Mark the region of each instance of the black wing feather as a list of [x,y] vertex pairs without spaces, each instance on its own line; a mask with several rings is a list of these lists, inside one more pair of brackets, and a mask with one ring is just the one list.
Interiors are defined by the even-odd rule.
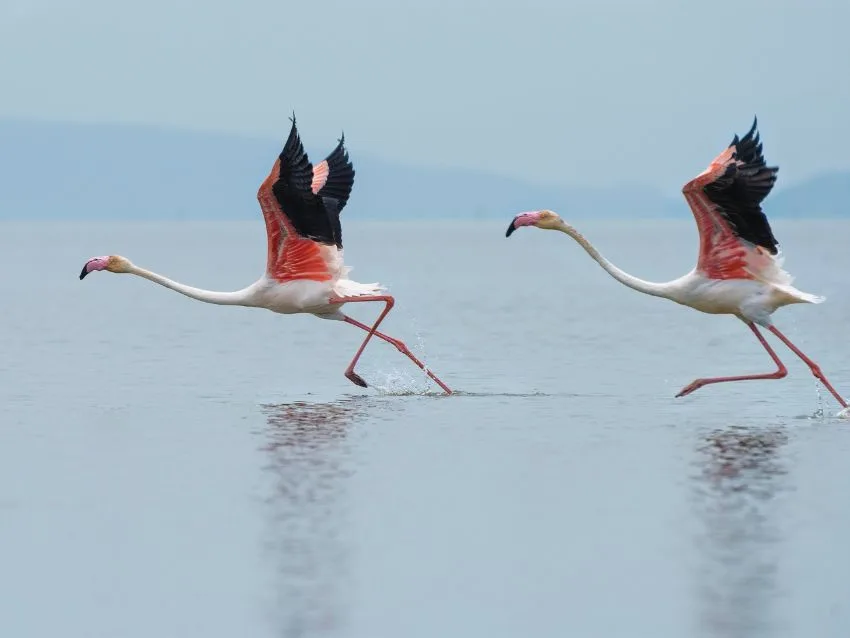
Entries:
[[298,133],[294,116],[291,130],[280,156],[280,168],[278,178],[272,186],[272,190],[281,208],[299,236],[327,245],[334,245],[338,248],[342,249],[342,236],[339,215],[340,207],[333,196],[321,196],[311,192],[313,169]]
[[328,175],[325,183],[318,193],[319,197],[332,197],[339,202],[340,213],[347,203],[353,187],[355,172],[344,145],[344,132],[335,148],[326,159],[328,167]]
[[329,197],[325,197],[321,199],[326,213],[328,222],[332,231],[334,237],[339,240],[336,244],[338,248],[342,248],[342,242],[341,240],[342,234],[340,218],[340,207],[337,199]]
[[757,130],[757,119],[754,118],[752,129],[741,139],[736,135],[730,145],[733,149],[733,157],[744,164],[732,163],[721,177],[704,187],[705,194],[715,205],[717,211],[728,223],[733,233],[742,239],[764,248],[774,255],[778,253],[778,243],[774,236],[767,218],[760,205],[771,191],[777,179],[778,167],[768,167],[763,156],[763,149]]

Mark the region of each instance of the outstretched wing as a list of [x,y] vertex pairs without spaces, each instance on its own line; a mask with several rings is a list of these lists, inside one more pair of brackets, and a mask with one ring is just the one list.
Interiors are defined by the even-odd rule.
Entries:
[[683,193],[694,215],[700,235],[700,247],[697,269],[714,279],[759,278],[775,267],[773,257],[779,254],[778,245],[761,204],[771,191],[777,179],[778,167],[767,167],[757,129],[755,118],[751,130],[741,139],[736,135],[730,145],[714,159],[706,170],[683,187]]
[[312,192],[313,169],[293,121],[290,135],[279,157],[280,161],[279,176],[272,186],[272,191],[283,213],[299,236],[323,244],[342,247],[342,240],[339,225],[338,205],[328,202],[329,198]]
[[289,136],[269,175],[260,187],[258,198],[265,218],[268,238],[267,273],[279,281],[288,281],[296,279],[309,279],[323,281],[338,277],[342,265],[341,260],[342,236],[339,215],[340,208],[336,199],[313,192],[312,185],[314,172],[302,143],[293,117]]
[[337,200],[340,213],[346,205],[353,187],[355,172],[344,145],[344,133],[339,140],[335,149],[329,154],[327,158],[314,167],[311,187],[312,191],[322,197],[329,197]]

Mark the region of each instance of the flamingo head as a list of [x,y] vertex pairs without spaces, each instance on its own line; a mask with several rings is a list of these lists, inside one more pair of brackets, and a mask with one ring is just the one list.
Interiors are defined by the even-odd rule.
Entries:
[[557,229],[564,223],[559,215],[550,210],[538,210],[540,211],[523,212],[514,217],[506,232],[506,237],[508,237],[518,228],[524,226],[533,226],[544,229]]
[[115,273],[125,273],[130,271],[132,264],[129,260],[121,256],[115,255],[109,256],[93,257],[86,262],[79,276],[80,280],[84,279],[86,275],[92,272],[104,270]]

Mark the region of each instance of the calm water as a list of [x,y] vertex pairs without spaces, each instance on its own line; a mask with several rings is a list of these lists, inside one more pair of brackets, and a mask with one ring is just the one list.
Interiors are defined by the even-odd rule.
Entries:
[[[192,225],[3,225],[0,234],[3,344],[0,371],[0,635],[19,637],[423,637],[844,637],[850,634],[850,470],[850,423],[832,418],[839,408],[818,387],[805,366],[778,345],[791,374],[785,380],[711,386],[677,401],[674,393],[698,376],[769,371],[772,363],[748,330],[735,319],[705,315],[624,289],[563,235],[526,229],[505,240],[505,220],[464,224],[377,224],[346,220],[347,256],[356,279],[386,283],[399,301],[384,327],[413,346],[459,395],[422,395],[431,385],[389,345],[370,345],[359,372],[376,387],[362,391],[341,375],[362,335],[346,324],[196,303],[140,279],[97,273],[81,282],[76,278],[87,257],[111,252],[201,288],[236,289],[254,280],[265,264],[261,223]],[[828,297],[827,304],[781,309],[777,324],[820,364],[841,392],[850,394],[848,223],[775,223],[799,287]],[[690,218],[678,223],[576,223],[618,265],[647,279],[665,280],[684,274],[694,263],[698,238]],[[373,318],[378,308],[350,308],[355,317]]]

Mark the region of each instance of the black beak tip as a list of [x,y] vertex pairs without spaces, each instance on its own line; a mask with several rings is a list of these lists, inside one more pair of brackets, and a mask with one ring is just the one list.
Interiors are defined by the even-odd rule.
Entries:
[[79,279],[82,280],[85,278],[88,273],[87,269],[87,265],[85,266],[84,266],[79,276]]
[[506,232],[505,235],[506,237],[510,237],[512,233],[516,230],[515,221],[516,220],[512,220],[512,221],[508,227]]

